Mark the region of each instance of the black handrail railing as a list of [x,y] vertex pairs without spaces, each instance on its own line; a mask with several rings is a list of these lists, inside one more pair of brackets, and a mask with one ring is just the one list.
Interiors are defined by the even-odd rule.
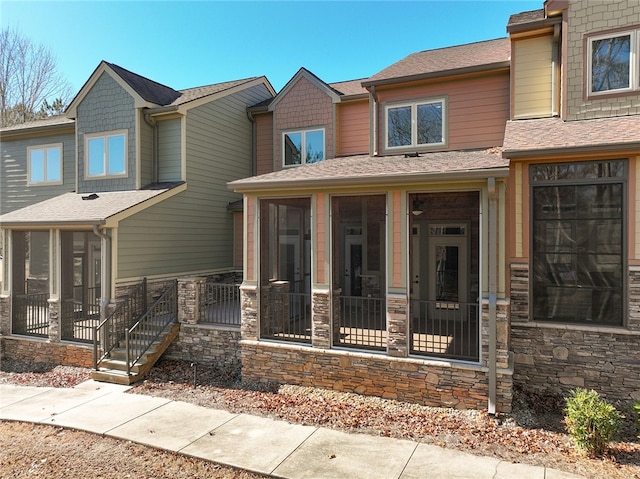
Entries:
[[240,326],[241,311],[240,294],[240,284],[228,283],[214,283],[206,282],[201,285],[199,312],[200,316],[199,323],[210,323],[227,325]]
[[[93,331],[94,361],[94,367],[97,371],[100,362],[107,357],[119,344],[125,338],[125,331],[143,315],[146,309],[147,287],[146,277],[134,290],[126,300],[119,304],[111,314],[97,325]],[[102,355],[98,358],[98,343],[101,342],[103,348]]]
[[13,299],[12,330],[13,334],[21,334],[42,337],[47,337],[49,332],[49,293],[31,293],[15,295]]
[[125,331],[125,340],[127,371],[127,375],[131,375],[131,369],[149,349],[154,342],[159,338],[167,326],[175,322],[177,318],[177,281],[174,282],[156,301],[143,315],[136,323]]

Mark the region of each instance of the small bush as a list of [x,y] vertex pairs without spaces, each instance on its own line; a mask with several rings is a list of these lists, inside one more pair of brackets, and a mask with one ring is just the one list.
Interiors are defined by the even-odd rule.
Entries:
[[600,456],[605,453],[609,442],[617,431],[624,417],[614,406],[601,399],[598,393],[593,390],[577,389],[572,391],[570,396],[566,400],[566,406],[564,410],[566,427],[568,432],[578,448],[593,456]]
[[637,430],[639,434],[638,435],[638,439],[640,439],[640,401],[636,402],[635,402],[633,407],[636,413],[637,425]]

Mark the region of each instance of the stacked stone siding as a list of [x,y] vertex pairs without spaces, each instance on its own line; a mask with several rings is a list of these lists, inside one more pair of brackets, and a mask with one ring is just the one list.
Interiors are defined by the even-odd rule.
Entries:
[[51,363],[89,368],[93,367],[93,347],[89,345],[84,345],[47,341],[49,340],[20,337],[4,337],[3,340],[4,345],[3,358],[17,359],[31,361],[39,363]]
[[240,348],[238,344],[240,337],[240,329],[238,328],[198,324],[198,325],[181,323],[178,340],[173,343],[165,354],[167,358],[214,365],[221,367],[236,369],[240,369]]
[[[547,394],[566,395],[568,391],[577,387],[594,389],[610,400],[640,400],[640,329],[638,325],[640,306],[640,268],[630,266],[629,277],[629,316],[627,326],[612,327],[528,321],[528,317],[519,316],[520,321],[511,321],[511,347],[514,354],[514,385],[526,390]],[[511,285],[523,283],[522,278],[529,278],[526,264],[511,268]],[[518,304],[517,298],[526,298],[525,295],[511,294],[511,310],[528,311],[528,304]]]
[[[443,406],[461,409],[485,409],[488,403],[488,369],[481,366],[407,358],[396,358],[373,354],[242,340],[242,373],[244,379],[256,381],[269,381],[325,388],[411,402],[431,406]],[[498,395],[497,412],[509,412],[511,408],[512,369],[502,369],[497,373]]]

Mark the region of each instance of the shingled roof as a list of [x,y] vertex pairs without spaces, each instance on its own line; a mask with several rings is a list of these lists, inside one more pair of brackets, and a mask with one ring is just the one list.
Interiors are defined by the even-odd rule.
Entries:
[[503,155],[507,158],[514,158],[567,152],[590,151],[595,147],[600,151],[610,151],[634,149],[640,149],[640,116],[625,116],[620,117],[573,121],[564,121],[558,118],[527,120],[513,120],[507,122],[503,147]]
[[499,148],[480,150],[465,150],[436,152],[412,156],[400,155],[379,157],[360,155],[330,159],[317,163],[290,168],[262,175],[234,181],[229,183],[229,187],[240,192],[277,189],[359,185],[365,184],[369,185],[380,184],[388,185],[418,181],[441,180],[448,177],[459,179],[485,177],[492,175],[506,174],[508,163],[502,156]]
[[66,193],[49,199],[5,214],[0,217],[0,222],[4,227],[16,226],[71,225],[88,225],[103,224],[111,217],[165,193],[180,183],[173,183],[157,186],[153,189],[107,192],[100,192],[93,194]]
[[545,17],[545,12],[543,8],[538,10],[529,11],[516,14],[510,16],[507,26],[507,32],[512,33],[540,28],[562,22],[562,16]]
[[169,87],[132,72],[112,63],[104,62],[107,65],[117,74],[141,97],[146,101],[163,106],[170,104],[180,97],[181,93]]
[[362,82],[364,86],[397,82],[398,80],[407,81],[440,76],[457,73],[495,68],[497,66],[509,66],[510,56],[510,43],[508,37],[491,40],[413,53]]

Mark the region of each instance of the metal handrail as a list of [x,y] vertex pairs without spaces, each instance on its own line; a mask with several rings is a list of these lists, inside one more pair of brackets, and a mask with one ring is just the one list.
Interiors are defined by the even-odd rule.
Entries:
[[[125,347],[126,353],[127,375],[130,375],[132,366],[144,355],[165,330],[167,326],[175,322],[177,318],[177,280],[171,285],[142,316],[136,323],[125,331]],[[133,335],[142,340],[146,337],[146,342],[136,347],[134,342],[131,340]],[[160,323],[155,321],[160,318]],[[132,362],[133,355],[135,357]]]
[[[120,341],[124,338],[126,329],[141,316],[146,309],[147,287],[147,282],[145,277],[129,297],[115,308],[113,312],[98,324],[93,330],[94,367],[97,371],[99,363],[109,355],[113,349],[117,347]],[[104,349],[102,355],[98,358],[98,346],[99,338],[102,339]]]

